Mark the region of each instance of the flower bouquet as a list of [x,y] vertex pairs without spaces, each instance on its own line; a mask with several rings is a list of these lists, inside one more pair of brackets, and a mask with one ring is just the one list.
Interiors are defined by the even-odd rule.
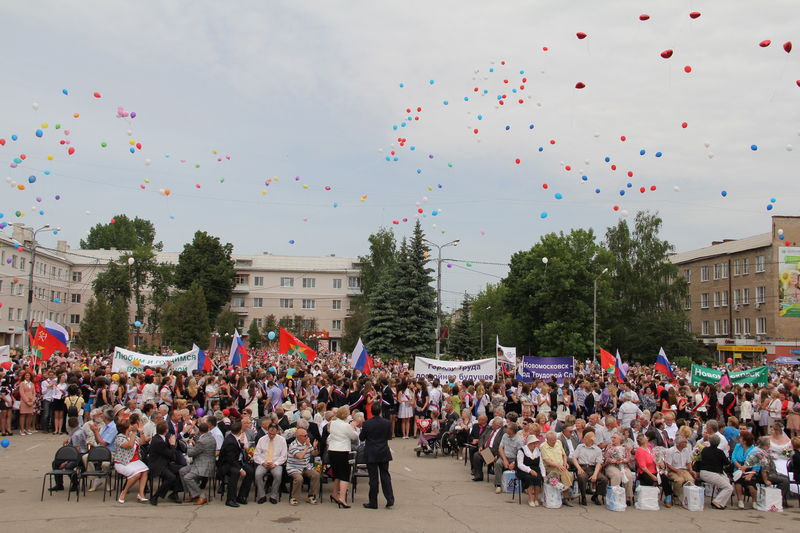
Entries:
[[556,474],[551,474],[547,480],[547,484],[551,486],[559,492],[560,492],[566,489],[565,485],[561,481],[561,477]]

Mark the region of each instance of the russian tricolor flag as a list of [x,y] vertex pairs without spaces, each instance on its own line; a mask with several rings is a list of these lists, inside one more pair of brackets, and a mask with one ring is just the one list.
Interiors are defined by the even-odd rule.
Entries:
[[623,383],[626,379],[626,375],[623,369],[621,357],[618,350],[616,352],[616,358],[614,372],[618,380],[618,382]]
[[198,354],[198,370],[208,371],[208,372],[212,371],[212,362],[210,357],[207,357],[206,353],[195,344],[193,344],[192,351],[196,350]]
[[358,342],[352,354],[351,364],[353,368],[367,374],[369,374],[373,365],[372,358],[368,353],[361,339],[359,338]]
[[661,347],[654,366],[655,370],[664,374],[673,380],[677,377],[671,367],[670,363],[662,347]]
[[237,330],[235,330],[231,345],[229,362],[230,366],[237,366],[246,367],[248,362],[248,354],[242,339]]
[[56,322],[49,320],[45,320],[44,329],[40,325],[37,329],[35,343],[41,353],[41,359],[46,362],[54,352],[58,351],[65,355],[68,351],[69,335],[66,329]]

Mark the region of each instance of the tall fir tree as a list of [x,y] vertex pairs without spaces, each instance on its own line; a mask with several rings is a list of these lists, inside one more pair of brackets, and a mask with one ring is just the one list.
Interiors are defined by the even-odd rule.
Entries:
[[257,324],[255,319],[253,319],[250,324],[248,331],[248,343],[249,347],[254,348],[260,347],[262,340],[262,336],[261,331]]
[[448,353],[458,359],[470,359],[475,357],[479,351],[479,347],[478,340],[473,327],[472,310],[473,300],[465,293],[460,310],[450,330],[448,342]]
[[366,344],[367,350],[372,354],[387,358],[402,355],[397,350],[399,316],[395,296],[397,266],[393,266],[386,271],[373,289],[369,301],[369,316],[363,329],[363,339]]
[[199,283],[195,282],[185,291],[180,293],[167,304],[162,317],[162,326],[164,341],[178,351],[187,351],[193,343],[203,346],[207,345],[211,333],[203,288]]
[[109,317],[109,349],[117,346],[122,347],[127,346],[129,342],[130,320],[128,309],[128,303],[119,297],[111,303]]
[[418,219],[405,255],[409,270],[409,276],[407,280],[401,280],[401,283],[407,281],[409,287],[413,289],[407,308],[408,324],[404,346],[405,356],[430,355],[434,350],[436,315],[436,292],[432,285],[433,279],[432,274],[433,270],[428,265],[430,251],[424,240],[424,234]]
[[110,312],[108,304],[105,298],[101,293],[88,301],[84,310],[84,316],[80,323],[79,345],[83,348],[91,351],[106,350],[110,342],[109,320]]

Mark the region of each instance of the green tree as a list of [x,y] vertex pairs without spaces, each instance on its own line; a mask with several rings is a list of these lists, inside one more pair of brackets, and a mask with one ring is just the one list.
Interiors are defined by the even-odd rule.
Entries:
[[166,304],[162,318],[162,328],[164,343],[169,345],[174,349],[181,352],[186,351],[195,343],[202,346],[207,345],[211,333],[206,306],[206,299],[203,293],[203,289],[200,283],[192,283],[188,289],[177,294]]
[[350,313],[345,317],[344,329],[342,339],[342,349],[346,352],[351,352],[355,347],[359,338],[365,335],[365,327],[369,314],[368,302],[364,301],[362,296],[358,296],[358,304],[355,303],[356,298],[351,299],[351,308]]
[[215,325],[217,332],[223,337],[226,333],[232,335],[234,334],[234,330],[238,328],[240,317],[238,314],[226,309],[217,314]]
[[233,251],[233,245],[229,243],[222,244],[219,238],[212,236],[205,232],[197,231],[191,243],[187,243],[180,254],[175,272],[175,284],[180,289],[187,289],[195,282],[199,283],[205,296],[209,323],[213,323],[216,317],[222,309],[230,300],[235,283],[234,279],[235,273],[234,262],[231,256]]
[[471,323],[473,333],[478,340],[479,347],[483,344],[483,350],[479,352],[481,356],[494,356],[496,341],[498,337],[503,345],[512,345],[514,338],[513,315],[505,306],[506,293],[507,289],[503,283],[489,284],[474,298],[472,306]]
[[396,272],[399,267],[395,265],[387,270],[371,293],[369,301],[369,315],[363,330],[363,338],[368,351],[372,354],[386,358],[404,355],[399,350],[400,335],[399,326],[401,321],[396,302],[396,295],[397,283]]
[[112,302],[120,298],[127,303],[131,300],[131,280],[130,271],[127,265],[123,265],[111,260],[104,271],[99,273],[93,282],[93,291],[96,296],[102,295],[108,302]]
[[255,319],[253,319],[249,327],[248,332],[248,341],[249,347],[253,348],[257,348],[261,346],[262,340],[262,334],[260,329],[257,324]]
[[448,354],[458,359],[470,359],[478,355],[479,349],[479,340],[476,335],[473,327],[472,312],[473,301],[468,294],[465,294],[458,317],[454,317],[454,322],[450,330],[448,341]]
[[114,217],[112,222],[105,224],[99,223],[90,229],[86,239],[80,241],[80,249],[100,249],[135,250],[139,248],[154,248],[160,251],[163,247],[162,242],[154,243],[155,237],[155,228],[150,221],[136,217],[132,220],[123,214]]
[[[537,355],[561,355],[590,356],[592,347],[593,291],[594,280],[610,262],[609,256],[596,241],[592,230],[576,229],[565,235],[552,233],[542,236],[540,241],[528,251],[518,252],[512,256],[508,275],[502,282],[506,286],[504,307],[513,311],[513,340],[518,349]],[[598,309],[606,309],[607,278],[600,276],[598,280]]]
[[265,317],[264,321],[263,332],[264,336],[268,336],[269,332],[273,332],[278,336],[278,323],[275,314],[270,314]]
[[109,344],[108,348],[110,349],[116,346],[123,347],[128,346],[129,342],[130,322],[128,304],[122,299],[116,299],[111,303],[108,321],[109,335],[108,340]]
[[148,299],[149,305],[147,309],[145,323],[145,330],[153,336],[160,332],[160,325],[164,307],[170,299],[173,285],[174,273],[174,265],[162,263],[153,265],[149,273],[149,280],[150,294]]
[[101,294],[87,301],[84,311],[84,315],[80,323],[79,345],[83,348],[91,351],[106,350],[110,343],[110,339],[109,318],[110,314],[108,304],[104,296]]
[[435,338],[436,312],[436,292],[431,284],[433,280],[432,274],[433,270],[428,267],[429,248],[424,241],[424,234],[418,219],[401,263],[405,262],[406,266],[399,273],[398,285],[412,289],[406,293],[407,302],[402,301],[398,303],[407,318],[408,324],[401,332],[403,336],[402,346],[406,356],[428,355],[433,353]]
[[611,304],[607,314],[603,315],[602,326],[610,334],[611,347],[618,347],[636,360],[645,361],[653,360],[662,346],[673,357],[699,355],[698,348],[685,326],[687,318],[683,305],[688,292],[686,281],[679,275],[677,267],[668,260],[668,255],[674,248],[669,242],[659,237],[662,221],[657,213],[637,212],[631,228],[627,220],[620,220],[616,226],[608,228],[605,243],[613,259],[610,282],[612,294]]
[[278,324],[278,328],[282,328],[288,330],[286,331],[290,331],[292,328],[293,322],[292,317],[288,315],[285,315],[279,319]]

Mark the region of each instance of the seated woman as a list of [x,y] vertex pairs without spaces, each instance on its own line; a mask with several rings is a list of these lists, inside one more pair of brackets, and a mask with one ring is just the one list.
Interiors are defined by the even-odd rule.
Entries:
[[129,419],[121,418],[116,422],[117,434],[114,442],[116,450],[114,457],[114,468],[118,473],[127,478],[127,482],[120,492],[117,502],[121,504],[125,504],[125,498],[129,490],[138,480],[138,490],[137,501],[146,503],[148,499],[144,497],[144,491],[147,485],[148,467],[139,457],[139,441],[137,429],[130,426]]
[[637,478],[641,486],[661,486],[665,498],[664,507],[672,507],[672,484],[667,475],[659,476],[661,468],[657,462],[656,455],[654,451],[655,445],[655,441],[651,442],[646,435],[640,434],[637,438],[638,448],[635,453],[635,458],[637,473]]
[[699,474],[699,479],[705,483],[713,485],[716,495],[711,502],[711,506],[720,510],[724,509],[731,496],[733,489],[724,472],[729,463],[728,459],[724,452],[718,448],[720,441],[719,435],[713,434],[708,439],[709,445],[703,448],[700,453],[700,458],[695,465],[695,469]]
[[754,445],[754,439],[753,434],[748,431],[742,431],[739,436],[739,443],[736,444],[731,456],[731,461],[733,468],[733,472],[734,488],[736,493],[739,509],[744,509],[744,490],[747,489],[754,503],[756,500],[756,485],[759,478],[757,476],[760,466],[751,463],[749,467],[746,462],[750,456],[756,453],[757,449]]
[[626,504],[631,506],[633,493],[633,475],[628,466],[631,461],[631,454],[629,448],[623,445],[622,435],[618,432],[612,434],[611,438],[611,442],[606,448],[603,455],[605,476],[609,479],[608,486],[619,486],[624,485],[626,493]]
[[527,493],[529,506],[537,508],[540,497],[541,488],[543,481],[540,467],[541,457],[539,447],[541,441],[535,435],[530,435],[527,440],[526,445],[522,446],[519,450],[516,457],[516,475],[521,484],[521,489]]
[[431,450],[430,446],[440,437],[440,423],[437,418],[419,420],[417,424],[419,428],[419,443],[415,450],[416,451],[423,451],[427,452]]

